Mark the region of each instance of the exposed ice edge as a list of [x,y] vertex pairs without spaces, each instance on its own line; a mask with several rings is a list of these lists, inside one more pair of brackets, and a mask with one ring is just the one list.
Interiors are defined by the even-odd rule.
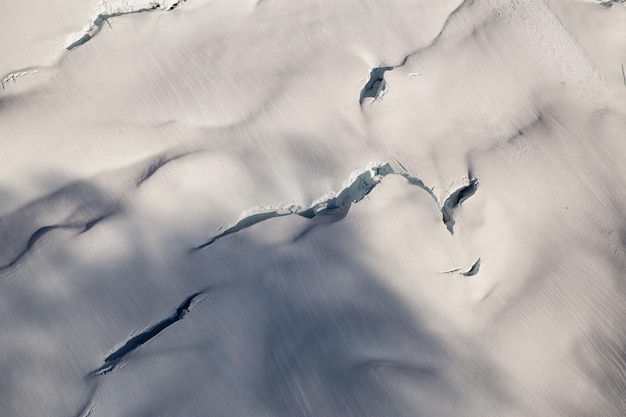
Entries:
[[456,207],[459,206],[476,192],[479,184],[478,181],[470,171],[467,177],[469,183],[453,192],[445,201],[441,209],[443,221],[450,233],[455,234],[453,229],[455,222],[453,212]]
[[473,276],[478,274],[480,267],[481,263],[481,259],[479,257],[477,260],[471,267],[468,271],[460,273],[462,274],[460,275],[467,276]]
[[386,176],[394,172],[389,164],[378,162],[370,162],[360,169],[353,172],[341,191],[337,193],[327,193],[313,202],[308,206],[304,206],[295,204],[283,203],[273,206],[259,206],[243,212],[238,221],[225,229],[222,233],[214,236],[206,242],[192,249],[197,250],[210,246],[219,239],[226,236],[243,230],[263,221],[278,217],[295,214],[309,219],[319,216],[344,216],[351,204],[361,200]]
[[114,1],[106,0],[100,0],[97,5],[95,18],[89,24],[78,37],[66,42],[65,49],[70,50],[82,45],[90,40],[99,33],[105,23],[109,23],[108,19],[119,16],[157,10],[170,11],[180,6],[189,0],[159,0],[161,1],[123,0]]
[[282,203],[274,206],[259,206],[245,211],[234,224],[230,225],[222,232],[212,237],[204,243],[192,249],[194,251],[209,247],[222,238],[248,228],[269,219],[295,214],[310,219],[320,216],[334,216],[339,220],[344,217],[352,204],[360,201],[366,196],[388,175],[400,175],[411,185],[417,186],[428,193],[438,206],[442,214],[442,219],[449,232],[453,234],[453,227],[455,223],[453,213],[456,207],[476,192],[478,185],[478,180],[469,172],[467,180],[468,184],[453,192],[441,205],[431,189],[427,187],[419,178],[410,175],[400,163],[396,161],[402,170],[398,171],[394,170],[388,162],[371,162],[352,172],[349,179],[338,193],[327,193],[307,206],[286,203]]
[[626,0],[596,0],[596,2],[603,6],[607,7],[611,7],[615,4],[620,4],[626,6]]
[[1,81],[0,79],[0,89],[4,90],[10,82],[16,83],[18,78],[20,78],[31,75],[36,74],[45,70],[44,68],[33,67],[29,67],[18,71],[15,71],[5,75]]
[[472,265],[468,270],[464,271],[460,268],[456,268],[448,270],[438,272],[438,274],[448,274],[457,273],[464,276],[474,276],[478,274],[480,268],[481,262],[481,258],[478,258]]
[[374,102],[382,100],[388,89],[387,83],[384,77],[385,72],[393,69],[393,67],[377,67],[370,70],[369,78],[365,85],[361,91],[359,99],[359,104],[362,106],[366,98],[371,98],[370,106]]

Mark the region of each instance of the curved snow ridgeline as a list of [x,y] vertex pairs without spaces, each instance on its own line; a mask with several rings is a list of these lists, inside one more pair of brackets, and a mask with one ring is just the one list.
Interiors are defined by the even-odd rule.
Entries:
[[330,0],[54,1],[21,0],[4,3],[0,19],[0,328],[0,417],[64,416],[79,417],[314,416],[621,417],[626,415],[626,148],[625,7],[617,1],[519,0]]

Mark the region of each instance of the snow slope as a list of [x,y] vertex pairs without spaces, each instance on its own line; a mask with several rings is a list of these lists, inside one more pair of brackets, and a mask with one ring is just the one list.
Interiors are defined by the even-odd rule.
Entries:
[[626,414],[626,164],[626,75],[626,7],[579,0],[345,0],[64,1],[47,4],[10,0],[0,15],[0,140],[0,415],[5,416],[575,416],[621,416]]

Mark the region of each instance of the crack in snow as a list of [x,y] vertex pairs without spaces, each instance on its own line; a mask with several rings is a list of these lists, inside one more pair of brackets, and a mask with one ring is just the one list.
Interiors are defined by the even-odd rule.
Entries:
[[468,184],[453,192],[444,202],[441,208],[441,210],[443,221],[451,235],[454,234],[453,228],[455,224],[454,215],[454,210],[470,197],[475,194],[478,188],[478,181],[470,172],[468,175]]
[[387,91],[387,84],[384,78],[384,72],[393,70],[393,67],[377,67],[371,69],[369,79],[361,91],[359,100],[359,104],[362,105],[366,98],[372,98],[372,101],[380,101]]
[[173,1],[169,0],[148,2],[144,1],[135,1],[123,0],[116,2],[103,0],[98,4],[96,16],[84,30],[81,36],[73,41],[69,42],[65,48],[70,51],[88,42],[100,32],[105,23],[110,26],[109,19],[130,14],[135,14],[158,10],[171,11],[179,7],[189,0],[181,0]]
[[0,80],[0,89],[4,90],[8,86],[10,82],[16,83],[17,79],[31,75],[39,73],[45,70],[44,68],[34,67],[28,67],[30,68],[25,68],[21,70],[12,72],[4,76],[2,80]]
[[[191,252],[203,249],[212,245],[219,239],[251,227],[266,220],[295,214],[308,219],[319,218],[323,216],[331,216],[326,218],[331,222],[339,221],[345,217],[351,205],[360,201],[367,195],[388,175],[398,175],[403,177],[409,184],[417,187],[427,192],[442,211],[446,223],[448,210],[444,212],[431,188],[429,188],[418,178],[410,175],[402,165],[396,161],[402,170],[397,172],[387,163],[375,162],[367,164],[363,170],[355,171],[346,185],[339,193],[326,195],[307,206],[292,204],[282,204],[277,206],[261,207],[255,208],[244,213],[236,223],[228,227],[222,232],[212,237],[204,243],[192,249]],[[449,210],[450,216],[454,207],[474,193],[475,189],[470,193],[464,191],[467,186],[455,193],[456,198],[448,197],[447,204],[456,201]],[[295,240],[299,239],[311,229],[309,228],[299,235]],[[478,181],[472,179],[471,187],[475,187]]]
[[478,274],[481,263],[481,259],[479,257],[477,260],[467,271],[463,272],[461,268],[456,268],[448,270],[438,272],[436,273],[441,274],[443,275],[448,274],[457,273],[464,276],[473,276]]
[[207,293],[210,289],[207,289],[194,293],[186,298],[177,308],[175,313],[171,316],[146,329],[137,335],[130,338],[119,348],[105,358],[102,366],[88,375],[90,376],[99,376],[104,375],[114,370],[121,361],[128,355],[135,351],[158,335],[168,327],[181,320],[198,304],[204,299],[203,295]]
[[[435,46],[441,37],[448,25],[451,19],[462,9],[467,5],[472,4],[474,0],[463,0],[447,17],[438,33],[429,44],[414,51],[408,54],[401,60],[399,64],[388,66],[373,67],[370,71],[370,76],[367,82],[361,91],[359,101],[361,106],[366,98],[373,98],[372,102],[380,101],[389,88],[384,77],[385,72],[390,71],[403,66],[407,63],[410,58],[426,50]],[[410,76],[419,76],[419,73],[411,73]]]
[[481,259],[479,257],[477,260],[471,267],[468,271],[461,273],[461,275],[466,276],[473,276],[478,274],[480,267],[481,263]]
[[86,399],[83,404],[79,409],[74,415],[74,417],[89,417],[96,408],[98,403],[99,398],[97,397],[98,385],[97,381],[93,381]]
[[609,8],[616,4],[626,5],[626,0],[598,0],[597,2],[601,5],[606,7]]
[[213,237],[192,250],[199,250],[212,245],[216,241],[221,238],[248,228],[269,219],[295,214],[310,219],[317,216],[330,215],[340,215],[346,213],[351,204],[361,201],[386,175],[393,173],[393,169],[387,163],[369,163],[365,170],[352,175],[348,185],[338,193],[334,195],[327,195],[315,201],[309,206],[282,204],[275,207],[263,207],[252,209],[248,214],[244,213],[238,222],[228,228],[223,232]]

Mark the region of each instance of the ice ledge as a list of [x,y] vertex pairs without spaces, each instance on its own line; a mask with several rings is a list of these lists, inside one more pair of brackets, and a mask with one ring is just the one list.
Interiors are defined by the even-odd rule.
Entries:
[[400,164],[401,170],[394,170],[388,162],[371,162],[363,165],[352,173],[339,192],[331,192],[327,193],[307,206],[303,205],[286,203],[270,206],[258,206],[244,212],[234,224],[224,228],[220,228],[221,233],[213,236],[202,244],[192,249],[192,252],[206,248],[214,244],[218,240],[224,237],[244,230],[264,221],[275,218],[294,214],[305,218],[312,219],[321,216],[325,216],[327,220],[333,218],[337,221],[345,217],[353,203],[357,203],[367,196],[387,175],[400,175],[410,184],[427,192],[438,206],[442,214],[442,219],[449,232],[453,234],[454,219],[453,215],[455,210],[464,201],[475,193],[478,187],[478,181],[470,172],[466,180],[467,184],[454,192],[441,205],[433,193],[420,179],[410,175]]
[[102,0],[98,2],[96,9],[96,16],[82,32],[70,35],[66,41],[65,45],[65,49],[72,50],[84,44],[89,41],[100,32],[105,23],[110,24],[109,19],[120,16],[158,10],[166,11],[170,11],[175,9],[189,0],[174,0],[148,1],[125,0],[111,1]]

